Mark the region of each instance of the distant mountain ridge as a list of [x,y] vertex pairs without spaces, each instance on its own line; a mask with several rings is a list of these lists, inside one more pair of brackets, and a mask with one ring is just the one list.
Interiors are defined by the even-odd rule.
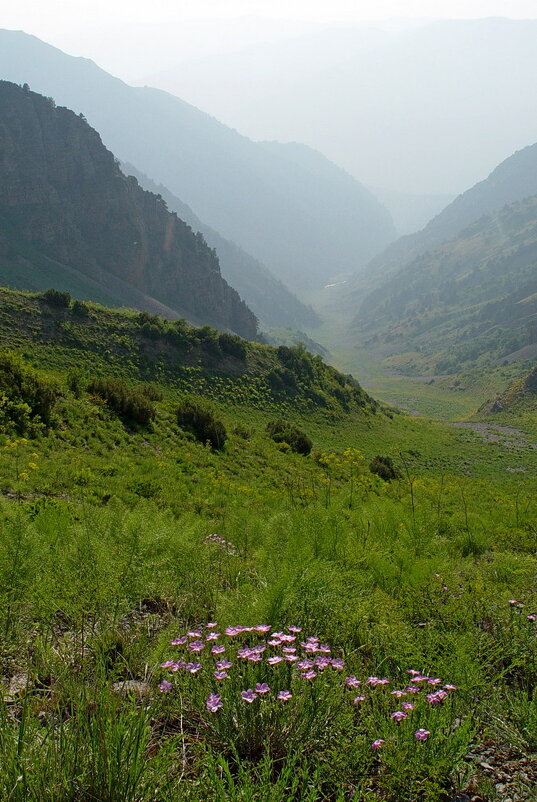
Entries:
[[142,190],[135,179],[123,176],[112,153],[105,148],[98,134],[84,119],[68,109],[55,106],[52,100],[12,83],[0,80],[0,283],[31,290],[37,284],[64,289],[84,285],[85,297],[115,301],[119,305],[130,303],[140,308],[231,330],[249,339],[257,336],[257,320],[239,296],[222,278],[216,256],[200,235],[167,209],[165,203],[154,194]]
[[356,281],[360,281],[362,273],[367,273],[368,277],[379,283],[395,273],[422,253],[439,245],[444,241],[451,239],[484,215],[500,209],[505,205],[537,194],[537,143],[516,152],[497,166],[488,177],[457,197],[419,232],[398,239],[370,262],[365,271],[359,271]]
[[396,235],[389,213],[369,194],[357,197],[349,209],[347,186],[289,161],[250,140],[176,97],[149,87],[133,88],[107,74],[90,61],[69,56],[26,33],[0,30],[0,75],[18,83],[28,82],[31,87],[84,114],[100,133],[105,143],[124,161],[134,164],[158,184],[162,184],[191,207],[205,223],[258,258],[294,291],[300,293],[311,287],[321,286],[333,275],[354,270],[384,248]]
[[213,229],[203,223],[192,210],[165,187],[154,182],[130,164],[123,164],[122,168],[126,175],[133,175],[144,188],[161,196],[170,210],[175,212],[195,231],[199,231],[210,246],[216,250],[222,275],[239,293],[257,317],[262,328],[309,326],[314,327],[320,324],[320,320],[312,308],[304,304],[279,280],[261,263],[233,242],[225,239]]
[[432,250],[421,254],[364,298],[353,322],[354,334],[361,342],[387,357],[399,354],[397,364],[412,372],[450,373],[482,364],[491,364],[500,360],[537,355],[537,194],[482,217],[455,237]]

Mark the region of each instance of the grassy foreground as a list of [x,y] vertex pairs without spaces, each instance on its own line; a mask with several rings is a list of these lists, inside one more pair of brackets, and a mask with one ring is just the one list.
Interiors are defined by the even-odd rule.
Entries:
[[[339,382],[329,373],[313,388],[330,402],[314,404],[306,382],[298,381],[294,403],[279,386],[252,406],[253,380],[241,381],[249,397],[236,397],[223,378],[192,359],[198,381],[205,381],[228,435],[223,449],[213,450],[178,425],[176,410],[189,385],[175,380],[164,359],[121,362],[121,347],[109,337],[107,358],[68,331],[48,325],[46,339],[21,326],[4,326],[2,345],[15,346],[47,370],[25,369],[55,389],[50,424],[22,435],[5,415],[0,443],[0,660],[4,685],[0,734],[0,800],[88,800],[144,802],[210,800],[449,801],[462,791],[484,801],[502,798],[480,755],[509,746],[518,768],[505,784],[512,798],[534,799],[532,760],[537,749],[536,542],[537,523],[536,454],[529,441],[509,450],[465,430],[373,410],[366,402],[343,407],[330,392]],[[101,376],[121,374],[129,387],[151,378],[154,415],[148,424],[131,423],[88,388],[92,364]],[[270,439],[265,426],[276,417],[287,417],[313,439],[313,452],[305,457]],[[378,453],[392,456],[400,477],[387,483],[368,470],[369,461]],[[257,360],[275,370],[275,350],[257,345]],[[95,310],[91,331],[106,339]],[[85,369],[74,372],[74,352]]]

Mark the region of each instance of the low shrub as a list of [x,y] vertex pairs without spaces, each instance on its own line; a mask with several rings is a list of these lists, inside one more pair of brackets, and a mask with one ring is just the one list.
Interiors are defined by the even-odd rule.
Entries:
[[58,389],[50,380],[41,378],[32,370],[25,366],[21,358],[10,352],[5,352],[0,355],[0,430],[7,432],[13,431],[20,435],[35,435],[44,426],[50,425],[52,412],[58,396]]
[[401,478],[401,474],[394,464],[392,458],[388,456],[384,456],[376,455],[370,464],[369,470],[387,482]]
[[51,288],[43,292],[42,298],[48,305],[57,308],[69,308],[71,300],[71,297],[69,293],[65,291],[61,291]]
[[227,333],[221,333],[218,337],[219,347],[224,354],[232,356],[242,361],[246,360],[246,348],[242,339],[235,335]]
[[128,423],[133,423],[147,425],[156,417],[156,410],[150,399],[144,394],[142,390],[129,387],[126,383],[118,379],[104,378],[106,379],[95,379],[90,382],[87,389],[91,393],[101,398]]
[[214,410],[200,399],[193,397],[187,397],[182,401],[177,410],[177,421],[180,427],[194,435],[198,441],[210,444],[212,448],[219,450],[223,449],[227,438],[227,433],[224,424],[216,416]]
[[82,301],[78,300],[74,300],[71,309],[72,315],[81,318],[89,318],[89,309],[87,305]]
[[311,440],[302,430],[290,423],[282,419],[278,419],[268,423],[266,430],[274,442],[279,443],[287,443],[293,452],[307,456],[310,453],[313,445]]

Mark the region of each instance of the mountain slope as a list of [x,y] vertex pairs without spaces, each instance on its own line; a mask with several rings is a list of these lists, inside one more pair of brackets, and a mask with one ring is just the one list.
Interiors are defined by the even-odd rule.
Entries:
[[383,277],[400,268],[421,253],[453,237],[482,216],[513,202],[537,194],[537,143],[516,152],[498,165],[488,177],[457,197],[419,232],[400,238],[370,262],[367,268],[367,274],[375,280]]
[[[0,35],[0,75],[19,83],[28,82],[32,88],[54,97],[56,101],[83,112],[101,134],[105,143],[124,161],[131,163],[186,202],[209,225],[260,259],[277,276],[295,291],[322,284],[334,274],[353,270],[387,245],[394,237],[394,227],[388,212],[369,195],[348,210],[346,192],[342,192],[337,182],[328,181],[318,174],[283,159],[176,97],[156,89],[130,87],[109,75],[88,60],[73,58],[22,32],[2,31]],[[363,232],[360,238],[351,238],[355,229]],[[352,247],[341,247],[351,239]]]
[[[221,277],[217,258],[199,234],[195,235],[187,224],[169,212],[161,199],[141,189],[134,178],[127,178],[121,173],[112,153],[104,147],[97,132],[70,110],[56,107],[51,100],[14,84],[1,81],[0,89],[0,276],[23,288],[33,285],[24,280],[27,271],[33,282],[39,279],[40,266],[44,261],[48,267],[47,283],[66,288],[63,279],[69,274],[81,281],[88,279],[88,289],[96,283],[104,293],[128,303],[133,293],[149,297],[179,314],[184,313],[196,322],[210,323],[248,337],[256,336],[256,319],[237,294]],[[121,289],[131,287],[132,293],[124,298]]]
[[313,309],[303,304],[263,265],[237,245],[221,236],[212,228],[202,223],[191,209],[164,186],[158,185],[130,164],[123,164],[122,169],[128,175],[133,175],[145,189],[161,196],[170,210],[175,212],[195,231],[199,231],[210,246],[216,250],[223,276],[239,293],[257,317],[262,327],[270,328],[282,326],[295,328],[299,326],[317,326],[320,320]]
[[392,362],[407,371],[445,373],[518,356],[529,357],[533,348],[537,353],[537,196],[532,196],[484,217],[466,229],[456,238],[418,257],[364,299],[354,321],[354,336],[385,357],[399,355]]

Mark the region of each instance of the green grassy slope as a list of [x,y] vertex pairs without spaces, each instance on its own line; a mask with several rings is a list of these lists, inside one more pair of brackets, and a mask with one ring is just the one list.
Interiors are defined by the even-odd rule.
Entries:
[[[471,431],[376,409],[358,387],[341,385],[321,360],[305,355],[314,377],[301,372],[302,358],[286,367],[297,385],[269,392],[264,379],[289,352],[246,343],[246,360],[219,353],[211,331],[181,329],[181,348],[169,337],[172,324],[88,305],[89,318],[77,319],[73,308],[55,311],[33,295],[3,291],[0,296],[0,345],[23,353],[33,377],[52,382],[55,398],[49,429],[24,440],[4,417],[0,439],[0,669],[4,685],[0,739],[0,797],[18,801],[93,799],[115,802],[271,801],[276,802],[442,802],[464,791],[491,802],[496,771],[505,770],[504,744],[510,744],[508,789],[516,786],[531,800],[537,742],[535,632],[535,552],[537,452],[527,435],[512,446],[488,441]],[[227,679],[217,680],[208,645],[196,653],[169,641],[200,627],[202,642],[216,620],[220,634],[229,626],[266,624],[289,635],[289,625],[303,628],[294,646],[303,657],[302,638],[318,636],[345,667],[329,666],[308,680],[291,663],[267,664],[270,645],[259,663],[239,658],[232,636],[218,635],[232,666]],[[149,425],[133,425],[88,387],[95,376],[122,379],[129,388],[152,380],[156,415]],[[176,408],[186,391],[209,396],[229,435],[223,450],[211,450],[178,425]],[[270,440],[265,425],[277,416],[289,418],[313,439],[313,453],[305,458]],[[436,704],[426,700],[441,684],[398,698],[391,691],[409,686],[409,668],[458,687]],[[387,484],[367,469],[371,457],[391,454],[401,477]],[[239,693],[265,681],[271,689],[249,704]],[[161,666],[182,659],[202,663],[194,674]],[[206,706],[210,694],[218,693],[224,706],[213,713]],[[398,724],[390,715],[406,703],[415,705]],[[10,393],[0,374],[0,417]],[[241,633],[238,645],[259,643],[260,634]],[[358,394],[345,405],[335,391],[346,387]],[[372,687],[365,680],[375,676],[391,680],[387,686]],[[293,694],[288,702],[278,701],[275,692],[286,689]],[[420,728],[430,733],[426,742],[414,737]]]

